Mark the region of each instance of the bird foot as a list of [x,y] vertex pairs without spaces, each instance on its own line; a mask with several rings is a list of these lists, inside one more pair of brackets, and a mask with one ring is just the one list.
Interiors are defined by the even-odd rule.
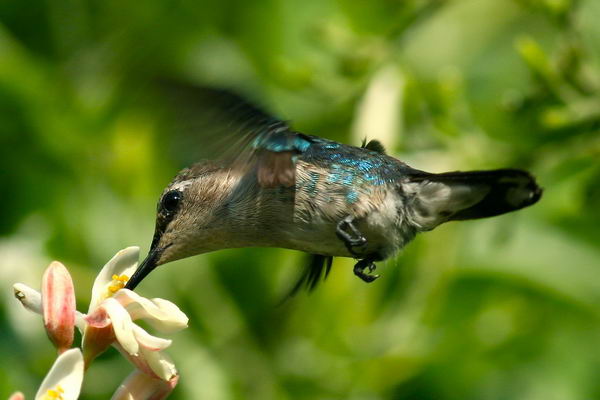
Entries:
[[336,229],[336,233],[338,237],[343,241],[347,248],[350,253],[354,256],[359,256],[363,253],[366,248],[367,244],[367,240],[361,233],[353,224],[354,220],[350,215],[339,222]]
[[[379,278],[379,275],[370,275],[376,268],[376,266],[372,260],[368,259],[363,259],[358,261],[355,265],[353,270],[354,274],[365,282],[369,283]],[[365,269],[367,269],[369,273],[365,273]]]

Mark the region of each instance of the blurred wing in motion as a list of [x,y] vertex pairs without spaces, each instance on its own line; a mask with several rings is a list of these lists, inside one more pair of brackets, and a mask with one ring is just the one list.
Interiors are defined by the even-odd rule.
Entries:
[[293,186],[295,182],[295,155],[302,153],[312,144],[311,137],[293,132],[285,122],[274,117],[248,101],[227,90],[203,87],[171,80],[159,79],[155,87],[164,112],[161,116],[166,130],[171,132],[178,143],[178,158],[190,164],[201,159],[218,159],[235,169],[248,170],[256,170],[258,182],[262,187]]

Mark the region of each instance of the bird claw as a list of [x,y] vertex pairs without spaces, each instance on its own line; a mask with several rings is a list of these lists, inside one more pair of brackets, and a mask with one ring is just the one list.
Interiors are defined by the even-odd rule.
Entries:
[[366,245],[367,241],[367,239],[363,236],[357,236],[359,237],[349,239],[348,242],[348,244],[352,247],[360,247]]
[[[358,262],[354,267],[354,274],[365,282],[369,283],[374,281],[379,278],[379,275],[370,275],[376,269],[376,265],[372,261],[367,259],[363,259]],[[365,269],[368,269],[369,273],[364,272]]]
[[[343,241],[347,248],[350,253],[354,256],[358,256],[364,253],[364,250],[366,250],[367,240],[355,226],[354,226],[352,217],[348,216],[338,223],[336,231],[337,236]],[[350,233],[346,231],[348,229]]]
[[367,247],[367,239],[363,236],[361,236],[357,238],[347,242],[346,244],[349,252],[354,256],[359,256],[363,254]]

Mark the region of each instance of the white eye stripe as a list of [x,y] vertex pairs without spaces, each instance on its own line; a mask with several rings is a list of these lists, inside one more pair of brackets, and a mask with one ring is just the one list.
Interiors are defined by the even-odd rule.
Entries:
[[179,182],[178,182],[169,188],[169,191],[175,190],[179,191],[183,191],[186,187],[190,186],[193,182],[193,180],[191,179],[183,181]]

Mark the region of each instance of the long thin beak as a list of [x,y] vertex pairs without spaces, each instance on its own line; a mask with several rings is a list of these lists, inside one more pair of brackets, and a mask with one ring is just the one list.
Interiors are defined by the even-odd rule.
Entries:
[[128,281],[125,288],[132,290],[134,290],[139,283],[151,272],[158,266],[157,262],[164,249],[160,249],[155,246],[148,254],[142,263],[138,267],[134,273]]

